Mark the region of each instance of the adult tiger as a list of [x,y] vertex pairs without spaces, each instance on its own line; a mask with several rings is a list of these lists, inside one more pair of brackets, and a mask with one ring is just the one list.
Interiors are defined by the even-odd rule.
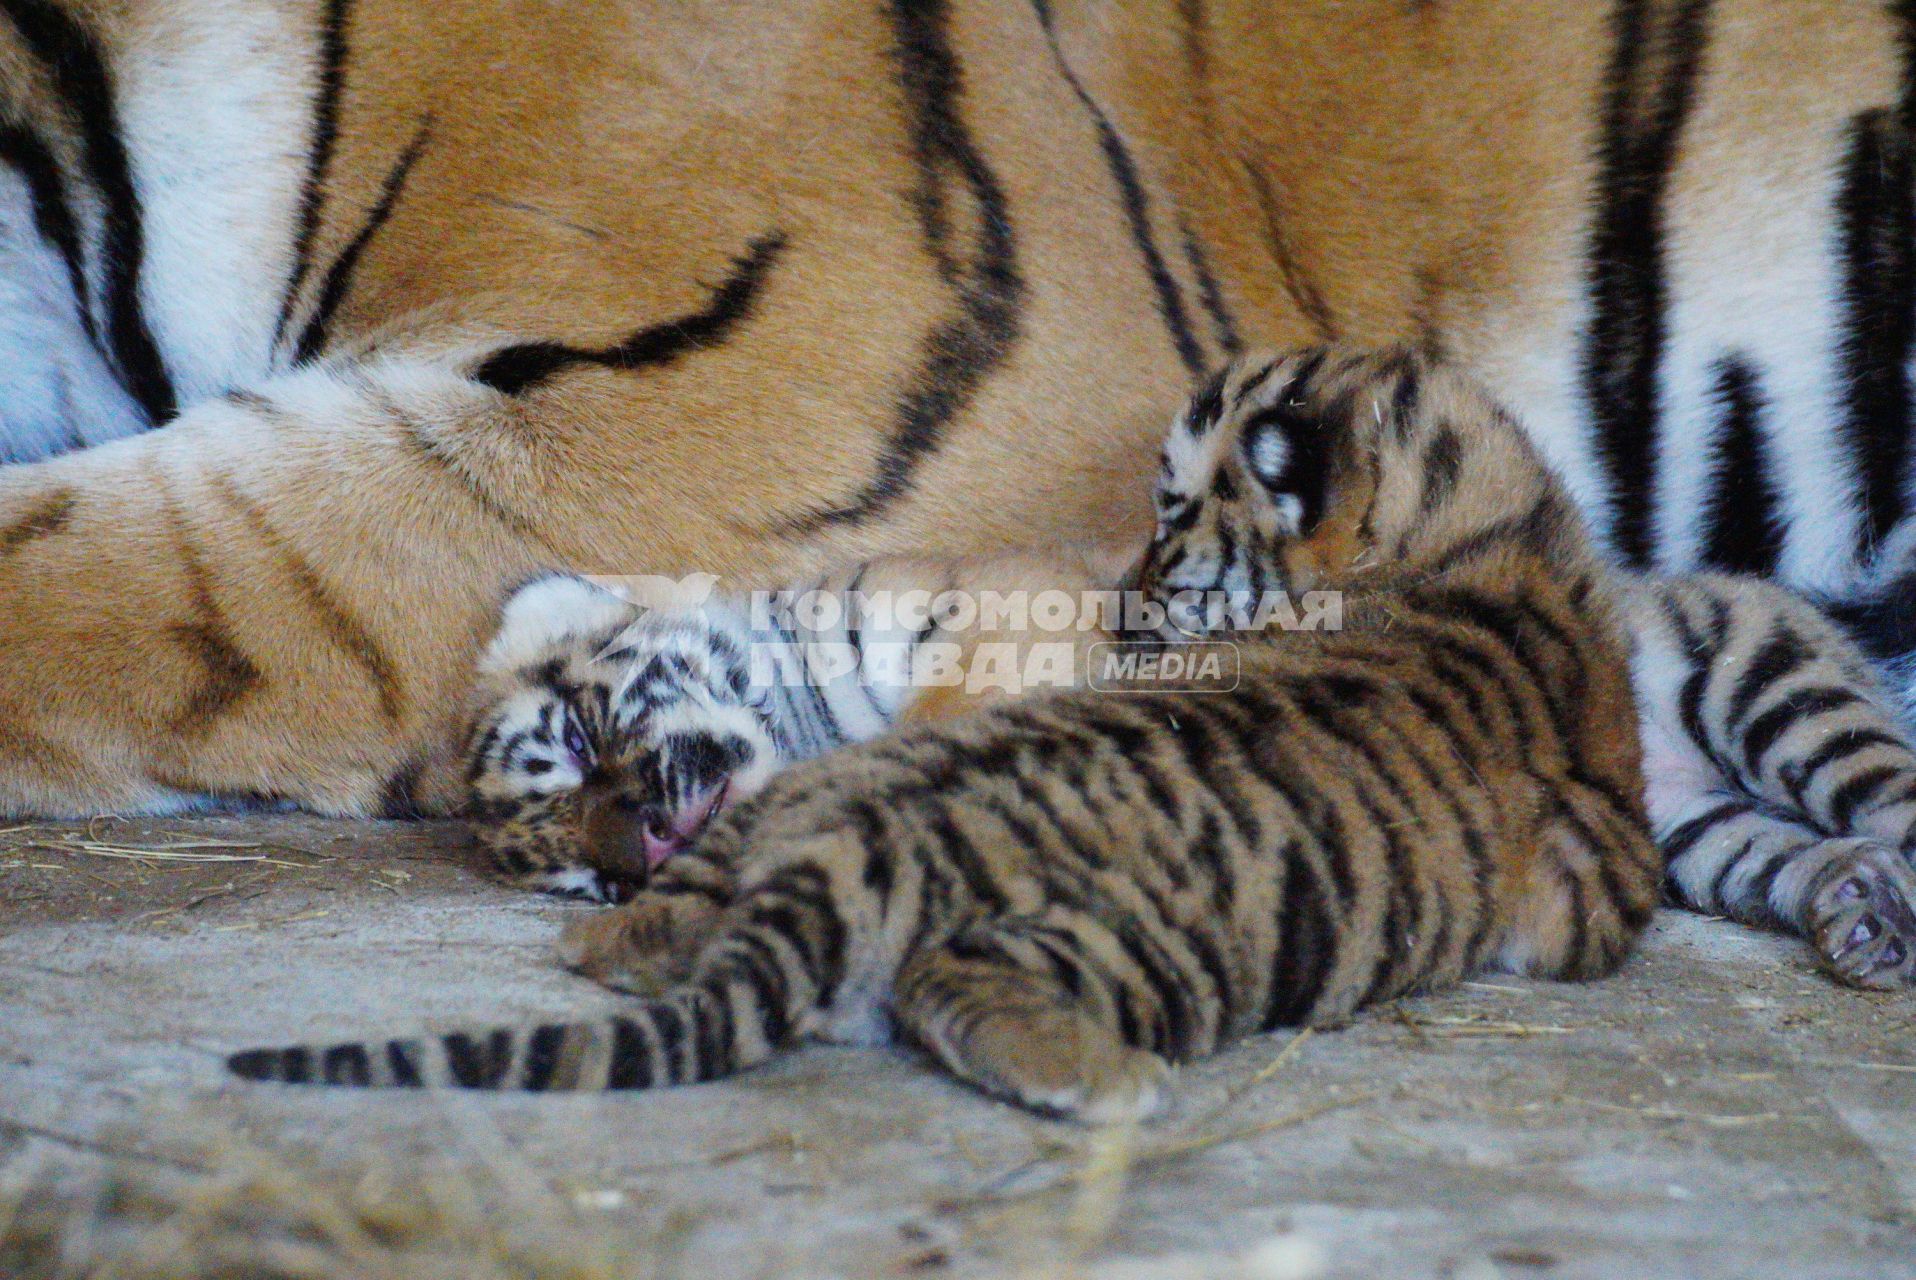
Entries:
[[1865,603],[1904,522],[1915,263],[1916,4],[1817,0],[1135,0],[802,0],[776,5],[677,0],[466,0],[0,0],[0,448],[31,465],[0,469],[0,811],[58,813],[191,807],[210,797],[265,795],[353,815],[449,803],[460,690],[505,589],[544,567],[785,579],[817,563],[908,547],[944,552],[1148,527],[1143,495],[1160,423],[1194,372],[1249,342],[1408,338],[1469,362],[1521,411],[1612,549],[1629,561],[1760,569]]

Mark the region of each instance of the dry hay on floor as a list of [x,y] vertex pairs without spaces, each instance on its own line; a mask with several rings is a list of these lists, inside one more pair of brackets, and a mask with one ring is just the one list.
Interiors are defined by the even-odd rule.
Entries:
[[[66,1155],[0,1171],[0,1276],[8,1280],[669,1280],[725,1274],[717,1258],[691,1256],[688,1223],[666,1214],[667,1228],[648,1232],[618,1217],[587,1213],[505,1152],[482,1140],[462,1161],[442,1160],[401,1172],[394,1156],[359,1173],[324,1169],[307,1159],[268,1152],[231,1133],[158,1147],[144,1140],[94,1142],[0,1121],[0,1133],[37,1136],[104,1160],[80,1165]],[[990,1198],[997,1215],[993,1235],[1034,1229],[1028,1261],[991,1274],[1010,1280],[1318,1280],[1327,1265],[1321,1248],[1305,1238],[1280,1234],[1240,1252],[1177,1253],[1146,1258],[1097,1258],[1123,1209],[1126,1181],[1154,1165],[1239,1136],[1228,1131],[1204,1141],[1151,1142],[1132,1127],[1086,1131],[1069,1147],[1066,1176],[1023,1194]],[[894,1262],[893,1274],[938,1274],[952,1263],[945,1247],[927,1246]],[[1044,1225],[1018,1221],[1021,1209],[1038,1210]]]
[[414,1280],[643,1280],[658,1273],[659,1252],[643,1263],[587,1224],[555,1195],[469,1166],[397,1170],[385,1165],[353,1176],[322,1172],[230,1139],[194,1157],[111,1161],[104,1174],[49,1167],[0,1181],[0,1275],[12,1280]]

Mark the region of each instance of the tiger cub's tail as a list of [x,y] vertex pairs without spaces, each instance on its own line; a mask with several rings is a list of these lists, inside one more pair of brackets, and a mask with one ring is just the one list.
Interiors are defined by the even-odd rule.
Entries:
[[719,979],[667,991],[618,1014],[582,1021],[504,1026],[393,1040],[249,1049],[229,1056],[226,1064],[235,1075],[256,1081],[360,1087],[420,1087],[567,1092],[642,1089],[715,1080],[757,1064],[788,1043],[796,1020],[814,997],[791,986]]

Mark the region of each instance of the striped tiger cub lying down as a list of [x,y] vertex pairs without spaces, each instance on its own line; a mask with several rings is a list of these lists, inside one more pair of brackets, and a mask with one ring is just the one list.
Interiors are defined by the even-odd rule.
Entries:
[[[1646,707],[1645,732],[1664,772],[1650,796],[1681,854],[1674,881],[1694,898],[1817,928],[1829,961],[1857,982],[1897,969],[1906,866],[1881,839],[1912,816],[1899,777],[1863,796],[1853,780],[1906,760],[1890,728],[1850,754],[1820,749],[1813,771],[1758,757],[1701,783],[1776,706],[1795,710],[1762,734],[1794,761],[1816,716],[1864,717],[1873,706],[1836,635],[1784,595],[1725,580],[1622,584],[1599,568],[1574,510],[1515,425],[1461,375],[1406,354],[1316,350],[1238,362],[1194,397],[1165,444],[1157,536],[1129,583],[1160,602],[1188,589],[1342,591],[1342,629],[1238,635],[1238,684],[1183,693],[1076,690],[993,702],[853,673],[820,686],[751,680],[749,650],[772,639],[729,603],[646,615],[578,580],[546,579],[516,597],[488,660],[470,772],[480,827],[505,870],[545,887],[630,901],[569,931],[562,948],[574,969],[646,998],[619,1017],[400,1040],[244,1051],[230,1065],[253,1080],[544,1089],[638,1088],[710,1079],[750,1066],[805,1034],[870,1040],[897,1031],[986,1092],[1052,1113],[1102,1120],[1154,1110],[1169,1066],[1280,1023],[1336,1023],[1362,1005],[1494,967],[1550,977],[1593,978],[1616,967],[1654,907],[1664,867],[1647,825],[1625,619],[1636,629],[1639,686],[1672,693],[1669,716]],[[878,561],[836,582],[848,598],[880,581],[1080,587],[1117,581],[1117,560],[1088,555],[944,566]],[[1807,651],[1793,668],[1766,657],[1760,683],[1714,689],[1706,650],[1749,648],[1758,611]],[[977,645],[984,637],[935,618],[902,636],[852,616],[839,631],[856,644]],[[1817,680],[1853,691],[1851,702],[1807,708]],[[1695,792],[1671,797],[1682,765]],[[1839,815],[1859,834],[1826,835]]]

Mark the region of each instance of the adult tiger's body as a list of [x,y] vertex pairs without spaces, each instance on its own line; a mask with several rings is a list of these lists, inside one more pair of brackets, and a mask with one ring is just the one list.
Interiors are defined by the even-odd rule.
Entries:
[[451,803],[461,688],[506,588],[545,567],[784,580],[816,564],[909,547],[941,552],[1143,530],[1158,426],[1197,370],[1251,342],[1408,338],[1462,358],[1517,407],[1610,544],[1630,559],[1764,569],[1827,592],[1861,591],[1868,554],[1896,532],[1907,492],[1916,5],[1819,0],[1531,0],[1049,3],[1044,0],[822,0],[778,5],[660,0],[419,6],[392,0],[0,0],[0,451],[47,462],[0,469],[0,812],[186,808],[207,796],[264,794],[343,814]]

